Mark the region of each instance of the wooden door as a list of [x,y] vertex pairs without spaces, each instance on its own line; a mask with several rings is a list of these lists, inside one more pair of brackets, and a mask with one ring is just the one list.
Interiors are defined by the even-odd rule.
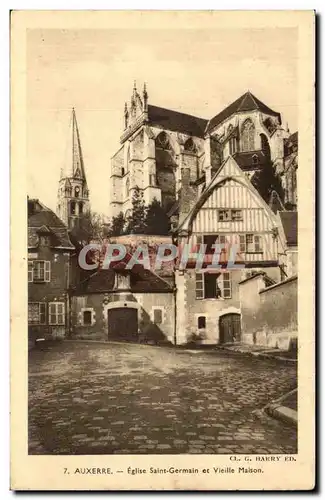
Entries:
[[221,316],[219,323],[219,343],[223,344],[226,343],[233,343],[241,341],[241,327],[240,314],[231,313]]
[[108,326],[108,340],[136,341],[138,340],[138,320],[137,309],[133,308],[128,308],[119,308],[109,309],[107,314]]

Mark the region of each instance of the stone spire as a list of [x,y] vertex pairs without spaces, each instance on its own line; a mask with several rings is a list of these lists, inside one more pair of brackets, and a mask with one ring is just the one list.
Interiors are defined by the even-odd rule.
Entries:
[[72,178],[78,178],[86,181],[86,177],[80,138],[78,126],[76,116],[75,110],[76,109],[72,108],[72,112],[70,124],[69,138],[68,142],[67,151],[67,156],[61,172],[60,179]]
[[67,153],[64,165],[61,170],[58,193],[57,210],[58,216],[71,228],[75,226],[83,213],[89,209],[89,191],[87,185],[84,163],[79,132],[75,110],[73,107],[71,117],[68,138]]

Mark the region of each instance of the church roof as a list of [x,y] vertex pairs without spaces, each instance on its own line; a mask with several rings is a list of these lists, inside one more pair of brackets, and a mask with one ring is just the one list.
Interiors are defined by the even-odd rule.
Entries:
[[[265,164],[267,158],[262,150],[258,150],[256,151],[240,152],[236,152],[233,156],[240,168],[244,170],[251,169],[256,169],[260,168],[260,166]],[[255,158],[255,164],[254,161],[254,156]]]
[[67,149],[67,156],[65,160],[65,164],[61,170],[61,179],[68,178],[78,178],[86,181],[86,178],[82,151],[79,131],[77,122],[76,115],[74,108],[72,110],[68,140]]
[[168,130],[179,132],[198,137],[204,137],[204,133],[208,120],[191,115],[172,110],[167,109],[151,105],[148,105],[148,116],[149,124],[163,127]]
[[234,114],[240,112],[258,110],[268,115],[278,117],[281,123],[280,113],[275,112],[256,97],[248,91],[228,106],[209,121],[207,127],[206,132],[210,132],[214,128],[228,118]]

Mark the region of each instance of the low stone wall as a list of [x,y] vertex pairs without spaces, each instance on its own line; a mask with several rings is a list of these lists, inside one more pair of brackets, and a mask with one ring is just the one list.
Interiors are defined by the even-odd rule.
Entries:
[[263,272],[243,281],[239,284],[242,321],[242,342],[250,344],[262,345],[271,348],[289,349],[293,342],[296,342],[298,329],[297,322],[297,277],[295,276],[269,287],[265,288]]

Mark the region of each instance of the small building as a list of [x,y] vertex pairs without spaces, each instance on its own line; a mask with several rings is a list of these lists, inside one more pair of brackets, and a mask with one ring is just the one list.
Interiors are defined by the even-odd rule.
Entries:
[[67,291],[69,287],[70,275],[70,258],[75,249],[70,240],[67,228],[54,212],[45,206],[37,199],[28,199],[28,318],[29,340],[33,341],[39,338],[55,338],[65,336],[68,330],[68,319],[69,301]]
[[73,325],[72,338],[126,341],[155,344],[175,343],[175,292],[173,287],[161,277],[137,264],[130,270],[125,269],[125,262],[114,263],[109,269],[100,269],[93,273],[71,290],[71,324]]

